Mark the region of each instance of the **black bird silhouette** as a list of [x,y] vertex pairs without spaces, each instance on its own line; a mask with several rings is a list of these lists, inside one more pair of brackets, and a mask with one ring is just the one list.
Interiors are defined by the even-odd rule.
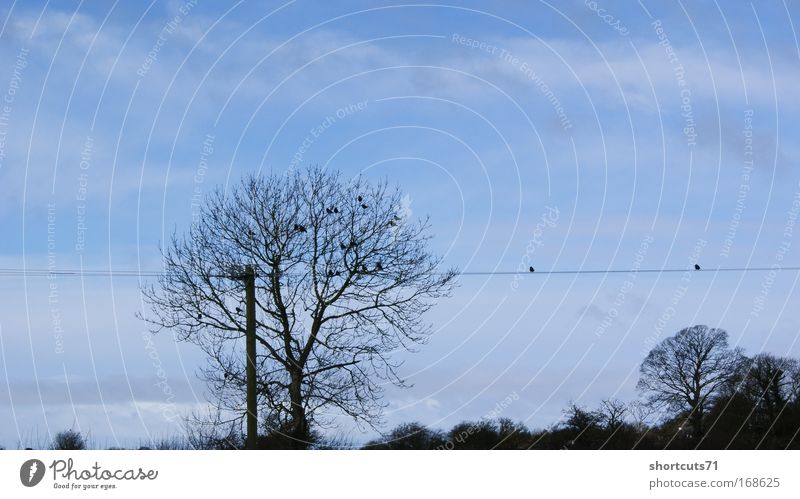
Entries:
[[346,250],[348,248],[344,243],[340,243],[340,249],[342,250]]
[[363,203],[362,202],[361,206],[363,209],[367,209],[368,207],[368,205]]
[[363,200],[363,198],[360,194],[357,198],[358,202],[362,202]]
[[339,212],[339,211],[338,207],[334,207],[333,210],[333,212],[338,214]]
[[535,270],[533,266],[530,266],[529,268],[529,272],[534,272]]
[[240,307],[236,307],[235,309],[236,313],[242,314],[240,313],[242,313],[242,309]]
[[332,210],[329,206],[327,209],[326,207],[326,213],[331,214],[333,213],[333,208]]
[[302,233],[306,233],[307,232],[307,228],[304,225],[296,224],[295,223],[294,228],[295,230]]
[[701,270],[701,267],[697,264],[695,264],[694,267],[695,270]]
[[382,264],[379,260],[376,264],[376,267],[375,267],[377,271],[382,271],[383,269]]
[[327,272],[327,276],[330,277],[334,277],[335,275],[334,271],[330,270]]
[[202,318],[202,314],[198,314],[197,316],[197,320],[201,320]]

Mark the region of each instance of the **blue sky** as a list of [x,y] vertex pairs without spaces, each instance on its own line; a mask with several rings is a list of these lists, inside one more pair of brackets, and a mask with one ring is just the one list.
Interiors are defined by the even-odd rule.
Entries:
[[[391,2],[4,2],[0,8],[0,224],[0,268],[159,269],[159,243],[192,223],[193,196],[236,181],[244,172],[284,172],[294,164],[315,164],[400,184],[415,216],[431,215],[435,250],[463,271],[512,271],[532,264],[539,270],[661,268],[688,269],[696,258],[704,268],[800,264],[794,228],[800,189],[796,84],[800,79],[797,6],[788,2],[461,2],[419,6]],[[387,389],[387,426],[411,419],[439,427],[486,414],[511,393],[520,396],[501,414],[541,428],[553,423],[570,400],[591,405],[608,396],[634,400],[638,364],[653,341],[696,322],[727,328],[733,342],[749,351],[798,356],[800,321],[794,314],[798,272],[617,275],[462,276],[459,289],[429,314],[436,333],[416,354],[401,354],[412,389]],[[122,444],[181,431],[174,415],[202,408],[206,397],[195,373],[203,358],[191,345],[178,344],[167,334],[151,337],[134,315],[143,306],[136,278],[0,277],[0,377],[0,445],[12,447],[70,426],[89,432],[100,445]],[[355,440],[367,438],[343,421]]]

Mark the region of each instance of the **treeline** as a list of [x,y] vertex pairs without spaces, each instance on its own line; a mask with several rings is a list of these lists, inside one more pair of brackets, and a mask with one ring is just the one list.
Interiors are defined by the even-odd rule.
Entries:
[[605,400],[597,407],[591,409],[574,404],[567,406],[560,422],[549,429],[533,430],[507,419],[484,420],[461,423],[448,430],[434,430],[415,423],[400,425],[379,440],[368,443],[364,448],[371,449],[799,449],[800,442],[800,363],[795,359],[762,353],[748,358],[739,348],[729,348],[725,330],[699,325],[683,329],[653,348],[641,365],[638,387],[644,398],[627,404],[617,400]]
[[[740,348],[729,348],[727,331],[700,325],[683,329],[655,346],[641,363],[638,387],[642,398],[629,403],[608,399],[592,409],[572,403],[563,411],[563,418],[549,428],[536,430],[507,418],[497,418],[497,410],[483,420],[462,422],[447,430],[430,428],[416,422],[401,424],[384,435],[360,447],[345,439],[330,436],[312,427],[301,442],[293,437],[292,422],[265,422],[257,443],[259,449],[332,449],[339,448],[431,450],[497,449],[800,449],[800,363],[796,359],[763,353],[747,357]],[[240,449],[245,447],[245,439],[240,427],[217,424],[193,424],[186,436],[146,443],[138,448],[167,449]],[[63,449],[81,449],[87,447],[82,436],[72,430],[57,434],[50,448]],[[505,401],[499,407],[505,410],[510,404]]]
[[638,419],[643,410],[650,411],[638,403],[627,404],[617,401],[605,401],[593,409],[571,404],[564,410],[565,416],[561,422],[548,429],[530,430],[523,424],[506,418],[462,422],[447,430],[429,428],[419,423],[407,423],[397,426],[380,439],[372,441],[361,447],[366,449],[421,450],[475,450],[496,449],[519,450],[566,450],[695,449],[800,449],[800,406],[796,399],[782,406],[766,404],[741,393],[717,399],[706,416],[708,427],[698,443],[692,434],[688,414],[673,415],[658,423],[647,424]]

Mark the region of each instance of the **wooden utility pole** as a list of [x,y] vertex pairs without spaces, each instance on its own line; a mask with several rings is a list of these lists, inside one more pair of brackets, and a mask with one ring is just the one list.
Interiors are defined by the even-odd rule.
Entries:
[[256,320],[255,297],[255,268],[251,265],[246,265],[244,274],[246,306],[246,355],[247,359],[246,370],[246,386],[247,424],[246,449],[254,451],[257,447],[257,400],[256,377]]

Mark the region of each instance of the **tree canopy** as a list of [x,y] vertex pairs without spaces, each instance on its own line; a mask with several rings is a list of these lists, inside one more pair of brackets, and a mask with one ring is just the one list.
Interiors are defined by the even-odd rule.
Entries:
[[282,175],[249,176],[228,191],[218,189],[202,208],[199,219],[185,235],[175,234],[163,254],[165,272],[158,284],[143,289],[152,312],[143,317],[157,330],[168,328],[181,339],[198,344],[209,357],[203,373],[221,410],[244,416],[245,358],[242,353],[245,330],[242,284],[237,278],[247,264],[256,269],[256,317],[258,404],[267,411],[263,422],[299,441],[309,438],[309,424],[330,424],[336,411],[372,425],[381,418],[383,381],[403,385],[391,353],[424,342],[432,329],[423,317],[439,297],[447,296],[454,287],[456,271],[439,269],[443,261],[429,251],[430,227],[427,219],[412,221],[405,211],[401,192],[385,183],[371,183],[360,177],[346,181],[339,173],[313,168]]

